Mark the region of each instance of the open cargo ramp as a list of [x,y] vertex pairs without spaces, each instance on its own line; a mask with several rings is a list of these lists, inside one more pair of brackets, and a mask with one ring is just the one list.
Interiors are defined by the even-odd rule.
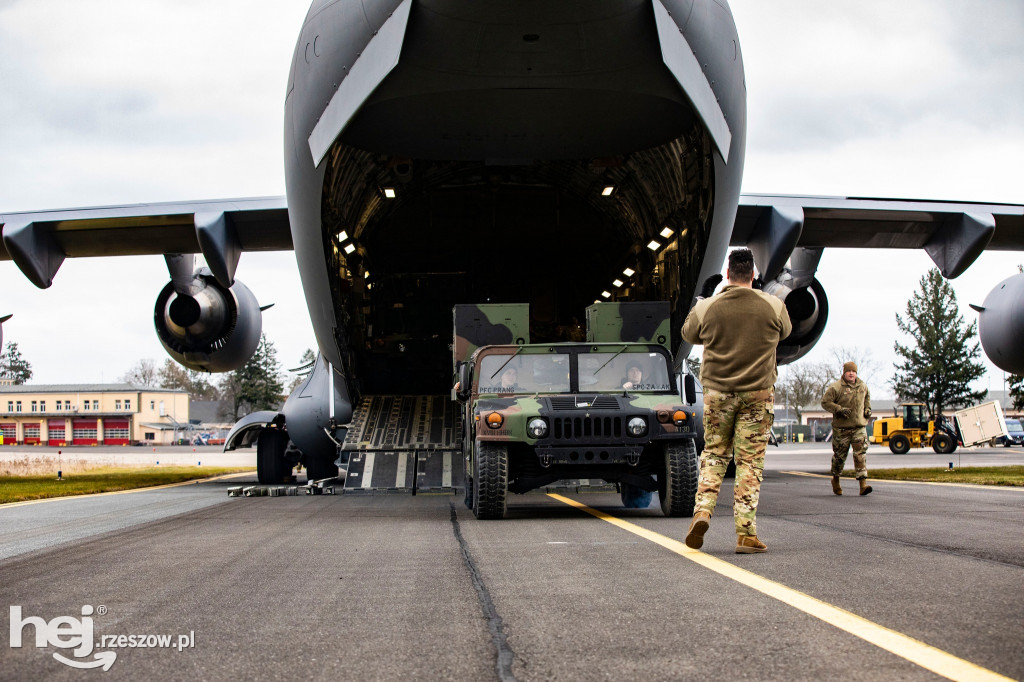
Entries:
[[461,406],[446,395],[373,395],[363,397],[353,414],[341,451],[349,455],[344,492],[392,491],[415,494],[426,492],[453,492],[464,484],[464,466],[462,454],[462,427]]

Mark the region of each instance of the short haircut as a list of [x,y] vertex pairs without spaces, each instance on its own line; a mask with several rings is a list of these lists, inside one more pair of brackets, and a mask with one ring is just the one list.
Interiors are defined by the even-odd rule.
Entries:
[[742,248],[731,251],[728,257],[728,266],[727,271],[730,280],[748,280],[752,279],[754,271],[754,260],[752,252],[746,248]]

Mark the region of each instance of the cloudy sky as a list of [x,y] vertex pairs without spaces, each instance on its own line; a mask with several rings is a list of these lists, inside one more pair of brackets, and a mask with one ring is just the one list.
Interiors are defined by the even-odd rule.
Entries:
[[[309,3],[290,0],[255,4],[241,0],[0,0],[0,212],[146,202],[284,194],[282,139],[283,95],[292,49]],[[1021,163],[1024,151],[1024,4],[1016,0],[988,0],[983,6],[967,0],[840,1],[788,0],[734,0],[731,4],[738,26],[747,72],[749,125],[744,192],[964,200],[1024,203]],[[140,358],[165,359],[152,327],[152,304],[168,277],[161,257],[65,261],[50,290],[39,292],[10,263],[0,264],[0,313],[16,314],[4,327],[5,340],[16,341],[42,383],[114,381]],[[932,263],[924,252],[826,250],[818,273],[833,307],[828,329],[809,360],[823,359],[834,346],[856,347],[874,360],[873,391],[884,396],[894,357],[895,317]],[[312,338],[292,254],[243,254],[238,274],[262,303],[277,303],[266,315],[264,327],[286,367],[295,366]],[[953,284],[968,322],[976,318],[966,303],[980,303],[995,284],[1014,273],[1023,253],[985,254]],[[1002,389],[1003,373],[994,369],[981,385]]]

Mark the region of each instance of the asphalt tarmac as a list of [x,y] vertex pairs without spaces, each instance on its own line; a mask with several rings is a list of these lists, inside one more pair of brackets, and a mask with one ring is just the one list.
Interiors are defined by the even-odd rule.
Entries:
[[[625,511],[612,493],[512,496],[508,520],[480,522],[463,506],[461,495],[358,495],[228,498],[226,489],[238,480],[192,484],[150,491],[0,507],[0,601],[8,606],[0,633],[0,679],[78,678],[76,666],[110,662],[105,678],[208,679],[230,676],[242,678],[534,680],[843,679],[1024,679],[1024,540],[1024,489],[873,481],[874,494],[833,496],[827,479],[828,447],[791,445],[769,451],[758,519],[767,554],[735,555],[728,482],[701,552],[682,548],[689,519],[665,519],[658,508]],[[961,454],[963,466],[976,462],[1023,463],[1024,450],[987,448]],[[907,465],[916,456],[943,467],[951,457],[922,453],[896,458]],[[77,628],[92,625],[88,646],[75,647]],[[888,455],[871,451],[868,465],[882,468]],[[13,619],[21,647],[6,646],[9,636]]]

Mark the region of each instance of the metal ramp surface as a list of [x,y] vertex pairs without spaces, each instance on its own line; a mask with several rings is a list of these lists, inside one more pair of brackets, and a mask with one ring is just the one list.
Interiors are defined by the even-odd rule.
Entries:
[[341,449],[349,455],[344,492],[367,491],[422,492],[452,492],[465,481],[461,439],[462,433],[461,406],[445,395],[409,396],[376,395],[363,397],[355,411]]

